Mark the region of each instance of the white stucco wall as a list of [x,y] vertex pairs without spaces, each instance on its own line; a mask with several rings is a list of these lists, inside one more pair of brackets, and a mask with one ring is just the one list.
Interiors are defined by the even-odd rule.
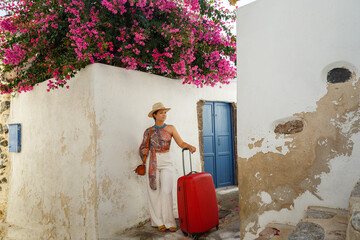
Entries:
[[[221,88],[200,87],[184,85],[179,81],[140,72],[98,64],[94,64],[87,67],[71,80],[69,90],[62,89],[48,93],[46,89],[46,83],[40,84],[34,91],[20,95],[12,99],[10,123],[21,123],[23,128],[23,149],[21,153],[11,153],[13,165],[10,183],[8,222],[26,228],[35,224],[37,230],[25,233],[44,236],[46,229],[53,228],[52,234],[60,237],[69,236],[79,239],[86,233],[87,239],[108,238],[148,218],[145,184],[145,178],[137,176],[132,170],[141,162],[138,152],[144,130],[155,122],[146,116],[154,103],[160,101],[172,109],[168,113],[167,123],[175,125],[183,140],[199,147],[197,104],[198,100],[236,102],[236,82]],[[181,150],[173,140],[169,156],[175,160],[176,174],[174,181],[182,174]],[[193,154],[193,163],[195,170],[201,171],[200,153]],[[50,222],[41,219],[56,218]],[[77,230],[74,222],[82,226]],[[87,220],[82,216],[86,212]],[[64,203],[61,199],[66,199],[65,208]]]
[[[357,65],[355,69],[358,69],[360,47],[359,42],[359,35],[355,29],[359,26],[360,16],[356,12],[360,3],[356,0],[321,0],[315,1],[305,0],[300,2],[295,0],[259,0],[237,10],[237,27],[238,37],[237,41],[238,57],[238,101],[244,102],[238,114],[247,113],[238,120],[245,123],[238,125],[239,138],[246,141],[248,136],[259,137],[268,133],[269,126],[273,121],[290,116],[295,113],[316,110],[316,103],[326,92],[326,76],[322,75],[323,70],[329,65],[336,62],[346,62]],[[243,156],[251,156],[245,144],[240,144],[239,149]],[[259,117],[260,113],[264,117]]]
[[[182,85],[181,81],[172,80],[164,77],[97,64],[92,66],[93,76],[96,80],[94,85],[95,93],[95,106],[100,135],[98,139],[97,177],[99,186],[99,206],[98,215],[100,236],[108,236],[130,226],[135,222],[148,219],[145,183],[145,178],[136,176],[132,171],[141,161],[138,154],[138,148],[141,142],[144,130],[154,124],[154,120],[146,116],[151,109],[154,102],[162,102],[171,109],[168,113],[167,123],[175,126],[185,142],[193,144],[199,149],[199,142],[197,108],[197,102],[201,100],[235,102],[236,96],[236,83],[228,86],[201,89],[194,86]],[[174,181],[183,174],[181,150],[173,140],[169,156],[176,162],[176,175]],[[199,151],[191,157],[194,161],[193,166],[197,171],[202,171]],[[175,205],[174,213],[178,213]],[[176,193],[176,188],[174,183],[174,193]]]
[[[317,103],[327,92],[326,73],[333,67],[348,67],[359,79],[360,59],[360,33],[356,30],[360,28],[360,1],[356,0],[258,0],[237,10],[238,96],[238,154],[240,158],[249,159],[259,152],[279,152],[276,147],[282,146],[282,154],[287,154],[288,148],[285,144],[288,139],[274,137],[274,123],[292,116],[297,113],[315,112],[317,108]],[[291,210],[269,211],[259,216],[259,224],[262,229],[268,222],[297,223],[303,215],[303,211],[310,205],[319,205],[338,208],[347,208],[349,195],[359,176],[360,163],[359,158],[360,135],[356,133],[350,138],[354,143],[353,151],[351,156],[340,156],[329,161],[330,172],[320,175],[321,183],[317,188],[317,194],[322,200],[307,191],[295,200]],[[263,139],[261,147],[249,149],[248,144]],[[247,233],[245,239],[254,239],[254,234]]]
[[95,152],[96,148],[93,128],[95,123],[93,98],[94,98],[92,73],[88,71],[82,71],[70,84],[72,90],[62,89],[48,93],[46,89],[46,83],[41,84],[31,92],[22,94],[11,99],[11,105],[9,123],[22,123],[22,148],[21,153],[10,153],[11,165],[12,163],[9,185],[9,193],[7,222],[14,227],[9,228],[9,239],[71,239],[96,239],[97,205]]

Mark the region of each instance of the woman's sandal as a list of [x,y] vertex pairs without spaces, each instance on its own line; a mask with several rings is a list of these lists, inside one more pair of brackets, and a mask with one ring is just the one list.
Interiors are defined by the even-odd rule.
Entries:
[[166,231],[166,227],[163,225],[159,226],[158,225],[158,230],[162,232],[165,232]]
[[176,232],[177,230],[177,228],[175,227],[170,227],[169,230],[171,232]]

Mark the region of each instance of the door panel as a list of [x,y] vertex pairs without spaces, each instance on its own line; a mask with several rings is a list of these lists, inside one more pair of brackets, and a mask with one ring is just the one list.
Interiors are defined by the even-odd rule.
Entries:
[[234,183],[234,167],[233,148],[231,107],[228,103],[215,102],[207,102],[203,107],[203,126],[204,148],[204,162],[205,171],[210,173],[213,177],[215,186],[220,187],[231,185]]
[[214,136],[215,138],[214,127],[214,121],[213,117],[214,115],[214,111],[213,104],[210,104],[206,103],[203,107],[203,135],[204,143],[203,147],[204,155],[204,170],[212,175],[215,187],[216,187],[216,179],[214,176],[216,175],[215,162],[215,154],[216,152],[215,147],[215,143]]
[[230,147],[229,136],[224,136],[218,135],[217,138],[218,139],[217,144],[218,144],[217,151],[220,154],[230,154],[231,149]]
[[219,155],[217,159],[217,177],[218,187],[222,187],[226,186],[233,185],[233,176],[231,173],[233,172],[232,169],[233,164],[231,164],[232,159],[228,156],[230,155]]
[[204,138],[204,145],[206,145],[207,146],[206,151],[206,153],[211,153],[215,152],[213,141],[214,137],[213,139],[213,136],[207,136],[205,137]]
[[214,131],[213,126],[213,118],[212,120],[213,112],[213,105],[211,104],[205,104],[203,107],[203,130],[204,136],[208,136],[213,135]]
[[[204,164],[205,172],[207,172],[211,174],[213,176],[215,174],[215,155],[211,156],[210,157],[209,155],[204,157]],[[215,182],[214,177],[213,177],[214,185],[216,185]]]

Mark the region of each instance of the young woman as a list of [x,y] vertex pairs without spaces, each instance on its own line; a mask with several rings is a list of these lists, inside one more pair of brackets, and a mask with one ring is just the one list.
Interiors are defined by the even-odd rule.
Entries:
[[[170,148],[171,139],[174,138],[178,146],[182,148],[188,148],[192,154],[196,151],[195,147],[183,141],[176,129],[173,125],[167,125],[165,121],[167,117],[167,113],[171,108],[165,108],[162,103],[155,103],[147,116],[156,120],[154,125],[145,130],[143,140],[140,146],[140,155],[143,160],[144,155],[150,155],[146,163],[146,170],[148,174],[147,183],[149,207],[152,226],[158,227],[158,230],[163,232],[167,229],[173,232],[177,231],[175,219],[173,215],[173,202],[172,198],[173,180],[173,162],[168,153]],[[146,148],[146,144],[150,136],[150,141],[149,148]],[[151,128],[151,134],[149,134]]]

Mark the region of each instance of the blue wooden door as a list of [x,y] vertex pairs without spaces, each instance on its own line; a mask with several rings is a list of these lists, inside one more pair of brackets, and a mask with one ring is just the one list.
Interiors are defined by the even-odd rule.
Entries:
[[215,187],[222,187],[232,185],[234,184],[234,167],[233,146],[232,125],[231,106],[229,103],[215,102],[206,102],[203,108],[203,136],[204,144],[203,148],[204,154],[204,164],[205,172],[210,173],[213,177]]

